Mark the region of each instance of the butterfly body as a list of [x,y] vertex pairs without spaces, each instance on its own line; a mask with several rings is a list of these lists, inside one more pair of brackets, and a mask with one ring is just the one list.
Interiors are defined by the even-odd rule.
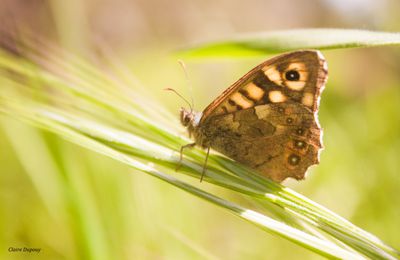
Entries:
[[190,136],[194,138],[196,144],[204,148],[211,148],[255,170],[261,174],[279,182],[289,177],[302,180],[309,166],[319,163],[319,153],[322,147],[322,132],[318,122],[317,115],[320,95],[327,78],[326,62],[320,53],[316,51],[298,51],[279,56],[260,64],[240,79],[224,92],[202,112],[194,112],[181,109],[181,122],[188,130]]

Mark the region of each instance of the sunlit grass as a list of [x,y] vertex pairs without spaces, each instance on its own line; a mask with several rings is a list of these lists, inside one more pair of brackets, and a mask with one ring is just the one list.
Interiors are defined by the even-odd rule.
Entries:
[[[362,258],[362,255],[372,258],[398,258],[398,252],[385,244],[377,238],[323,207],[287,188],[254,174],[249,170],[228,159],[216,154],[211,154],[205,181],[246,196],[248,200],[261,205],[256,209],[230,201],[208,191],[201,185],[192,185],[174,172],[179,159],[178,148],[190,141],[177,134],[177,126],[171,124],[169,119],[173,117],[161,106],[132,90],[140,88],[131,82],[125,82],[95,68],[83,60],[45,43],[47,47],[45,51],[34,48],[21,57],[2,52],[0,58],[0,66],[3,76],[0,83],[3,88],[0,97],[0,111],[12,117],[20,119],[50,131],[75,143],[160,179],[189,193],[204,199],[265,230],[282,237],[323,256],[350,259]],[[199,179],[205,155],[204,151],[194,149],[185,153],[185,159],[179,173]],[[38,189],[49,210],[53,211],[52,194],[57,194],[61,188],[54,187],[52,192],[40,186],[41,182],[36,175],[30,177],[36,181]],[[98,253],[104,242],[100,240],[89,243],[87,254]],[[82,223],[88,233],[97,232],[100,225],[90,224],[83,217]],[[97,214],[94,208],[85,210],[86,217]],[[52,154],[48,151],[47,156],[50,162]],[[72,167],[67,172],[80,170]],[[90,199],[90,194],[86,194],[86,199]],[[271,203],[278,206],[271,208]],[[127,85],[133,88],[128,90]]]

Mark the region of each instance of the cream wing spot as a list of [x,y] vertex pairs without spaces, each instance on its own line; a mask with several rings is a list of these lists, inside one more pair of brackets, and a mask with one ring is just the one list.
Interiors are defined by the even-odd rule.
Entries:
[[256,101],[261,100],[264,94],[265,93],[263,89],[259,87],[255,84],[252,82],[251,82],[245,86],[244,89],[245,90],[247,91],[248,95],[251,99]]
[[285,81],[285,85],[289,88],[293,90],[298,91],[302,90],[305,86],[306,82],[296,81]]
[[281,73],[275,68],[277,67],[271,66],[267,66],[262,69],[264,72],[264,73],[268,78],[268,79],[281,86],[283,81],[281,75]]
[[270,91],[268,94],[269,100],[273,103],[277,103],[286,101],[287,97],[283,94],[281,93],[283,92],[279,91],[273,90],[275,91]]
[[304,93],[304,94],[302,98],[302,104],[308,107],[312,107],[314,103],[314,95],[311,93],[308,92]]
[[253,104],[253,102],[246,99],[240,93],[236,92],[231,97],[231,98],[236,104],[240,106],[244,109],[251,107]]
[[256,114],[259,119],[265,118],[270,114],[270,110],[269,109],[268,110],[266,105],[259,105],[261,106],[256,106],[254,107],[255,111]]

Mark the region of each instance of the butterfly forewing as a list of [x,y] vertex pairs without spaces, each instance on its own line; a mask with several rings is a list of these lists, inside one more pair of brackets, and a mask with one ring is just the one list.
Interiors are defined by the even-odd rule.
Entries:
[[203,122],[214,116],[224,114],[232,113],[236,111],[250,108],[259,105],[271,103],[280,103],[288,101],[292,101],[300,103],[315,112],[318,108],[318,99],[321,89],[327,78],[327,72],[326,63],[321,54],[316,51],[299,51],[294,53],[284,54],[269,60],[259,65],[253,69],[235,83],[205,109],[201,121]]

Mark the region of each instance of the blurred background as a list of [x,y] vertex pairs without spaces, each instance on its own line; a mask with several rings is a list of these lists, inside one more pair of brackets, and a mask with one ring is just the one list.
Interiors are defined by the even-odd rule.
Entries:
[[[0,259],[22,259],[21,255],[8,253],[8,247],[34,247],[43,249],[39,255],[29,254],[30,258],[45,259],[291,259],[320,259],[316,255],[287,241],[268,234],[209,204],[161,182],[102,156],[69,143],[55,136],[1,115],[0,137]],[[187,96],[188,89],[184,74],[172,52],[194,43],[218,39],[240,33],[299,28],[347,28],[389,31],[400,31],[400,2],[396,0],[346,0],[292,1],[285,0],[211,1],[78,0],[62,1],[30,0],[0,0],[0,31],[9,31],[18,27],[59,43],[70,51],[88,59],[101,68],[102,60],[97,54],[99,48],[121,64],[146,87],[147,94],[178,116],[178,110],[184,103],[174,95],[166,95],[163,88],[172,87]],[[395,47],[335,50],[323,52],[328,61],[330,77],[321,102],[320,121],[323,128],[325,149],[322,154],[320,165],[311,169],[305,181],[299,182],[288,180],[285,184],[348,219],[396,248],[400,248],[400,119],[400,49]],[[268,57],[185,60],[193,90],[196,109],[201,110],[226,88],[250,69]]]

